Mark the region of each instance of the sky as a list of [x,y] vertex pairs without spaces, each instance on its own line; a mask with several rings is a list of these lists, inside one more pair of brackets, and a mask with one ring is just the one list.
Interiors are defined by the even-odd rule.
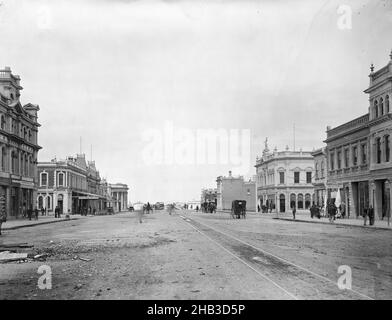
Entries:
[[[21,102],[39,104],[39,144],[43,147],[37,159],[42,162],[83,152],[89,160],[94,159],[102,177],[113,183],[121,182],[129,185],[130,201],[187,201],[200,198],[201,188],[216,187],[216,177],[232,171],[248,178],[255,174],[255,158],[261,155],[267,136],[270,149],[294,148],[294,125],[296,149],[311,150],[323,147],[327,126],[336,126],[366,113],[368,109],[368,97],[363,92],[369,84],[370,63],[377,69],[387,64],[392,47],[392,3],[387,0],[358,0],[330,1],[326,0],[204,1],[50,0],[0,0],[0,66],[10,66],[13,72],[21,76]],[[220,132],[216,150],[200,148],[198,142],[203,133],[211,138],[212,132]],[[226,153],[225,142],[230,147],[225,160],[221,155]]]

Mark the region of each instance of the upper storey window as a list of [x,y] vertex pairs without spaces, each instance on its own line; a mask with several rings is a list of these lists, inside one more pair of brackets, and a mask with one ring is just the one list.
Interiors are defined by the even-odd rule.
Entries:
[[375,100],[374,105],[375,116],[377,119],[378,115],[378,102],[379,101]]

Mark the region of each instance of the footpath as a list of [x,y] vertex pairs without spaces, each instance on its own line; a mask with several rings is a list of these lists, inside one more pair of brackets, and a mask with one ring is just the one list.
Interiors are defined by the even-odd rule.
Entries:
[[74,216],[72,215],[67,219],[64,214],[63,217],[59,218],[55,218],[52,216],[39,216],[37,221],[34,217],[30,220],[25,218],[21,219],[9,220],[6,222],[2,224],[2,230],[11,230],[28,227],[32,227],[34,226],[54,223],[66,221],[76,220],[80,218],[80,216]]
[[369,220],[368,218],[365,227],[363,218],[354,218],[336,219],[332,224],[327,217],[321,217],[320,219],[316,218],[311,218],[309,214],[297,214],[295,220],[293,219],[292,214],[283,214],[279,213],[274,215],[273,219],[289,221],[294,222],[317,223],[326,224],[331,224],[344,226],[357,227],[367,228],[378,229],[392,230],[392,223],[388,226],[388,220],[375,220],[374,225],[369,225]]

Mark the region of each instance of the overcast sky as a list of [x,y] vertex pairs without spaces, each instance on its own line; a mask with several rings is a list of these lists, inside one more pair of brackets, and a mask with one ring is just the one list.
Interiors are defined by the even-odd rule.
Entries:
[[[307,150],[322,147],[327,125],[335,126],[366,113],[369,99],[362,91],[367,88],[370,62],[378,68],[387,64],[392,46],[392,6],[390,1],[347,0],[343,1],[310,0],[248,1],[131,1],[121,0],[36,1],[2,0],[0,8],[0,65],[9,67],[21,77],[22,92],[21,102],[40,104],[39,121],[42,125],[39,132],[39,143],[43,148],[39,153],[39,161],[47,161],[55,157],[62,158],[79,153],[79,138],[82,137],[82,150],[90,160],[90,146],[93,145],[93,158],[102,176],[113,182],[123,182],[129,184],[131,201],[159,201],[200,199],[200,188],[216,186],[215,177],[226,174],[233,167],[232,163],[203,164],[149,163],[142,155],[147,144],[142,135],[149,131],[165,134],[165,125],[170,125],[176,129],[187,129],[191,136],[201,129],[250,130],[251,151],[248,168],[237,172],[247,176],[255,174],[255,158],[262,153],[264,138],[268,137],[270,148],[284,149],[286,145],[293,149],[293,123],[296,128],[296,148]],[[337,9],[344,4],[352,9],[352,29],[340,29],[338,22],[342,15]]]

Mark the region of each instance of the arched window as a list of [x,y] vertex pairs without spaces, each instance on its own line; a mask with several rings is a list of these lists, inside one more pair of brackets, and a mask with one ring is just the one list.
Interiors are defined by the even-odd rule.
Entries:
[[384,113],[384,103],[383,98],[380,98],[380,115],[381,117]]
[[311,204],[311,195],[309,194],[305,194],[305,209],[309,209]]
[[48,174],[44,172],[42,172],[40,176],[40,185],[43,186],[47,186],[48,182],[47,179],[48,181]]
[[374,106],[375,118],[379,117],[378,116],[378,102],[376,99],[374,102]]
[[38,208],[41,209],[43,208],[43,196],[39,196],[38,199]]
[[385,98],[385,113],[389,113],[390,112],[389,105],[389,97],[388,94]]
[[296,196],[295,194],[291,194],[290,197],[290,208],[294,208],[296,205]]
[[389,135],[387,135],[384,137],[385,141],[384,139],[385,145],[385,161],[388,162],[390,161],[390,142]]
[[46,207],[48,210],[51,209],[51,198],[52,197],[48,196],[46,198]]
[[304,207],[303,195],[302,194],[298,194],[298,202],[297,200],[298,209],[303,209]]

